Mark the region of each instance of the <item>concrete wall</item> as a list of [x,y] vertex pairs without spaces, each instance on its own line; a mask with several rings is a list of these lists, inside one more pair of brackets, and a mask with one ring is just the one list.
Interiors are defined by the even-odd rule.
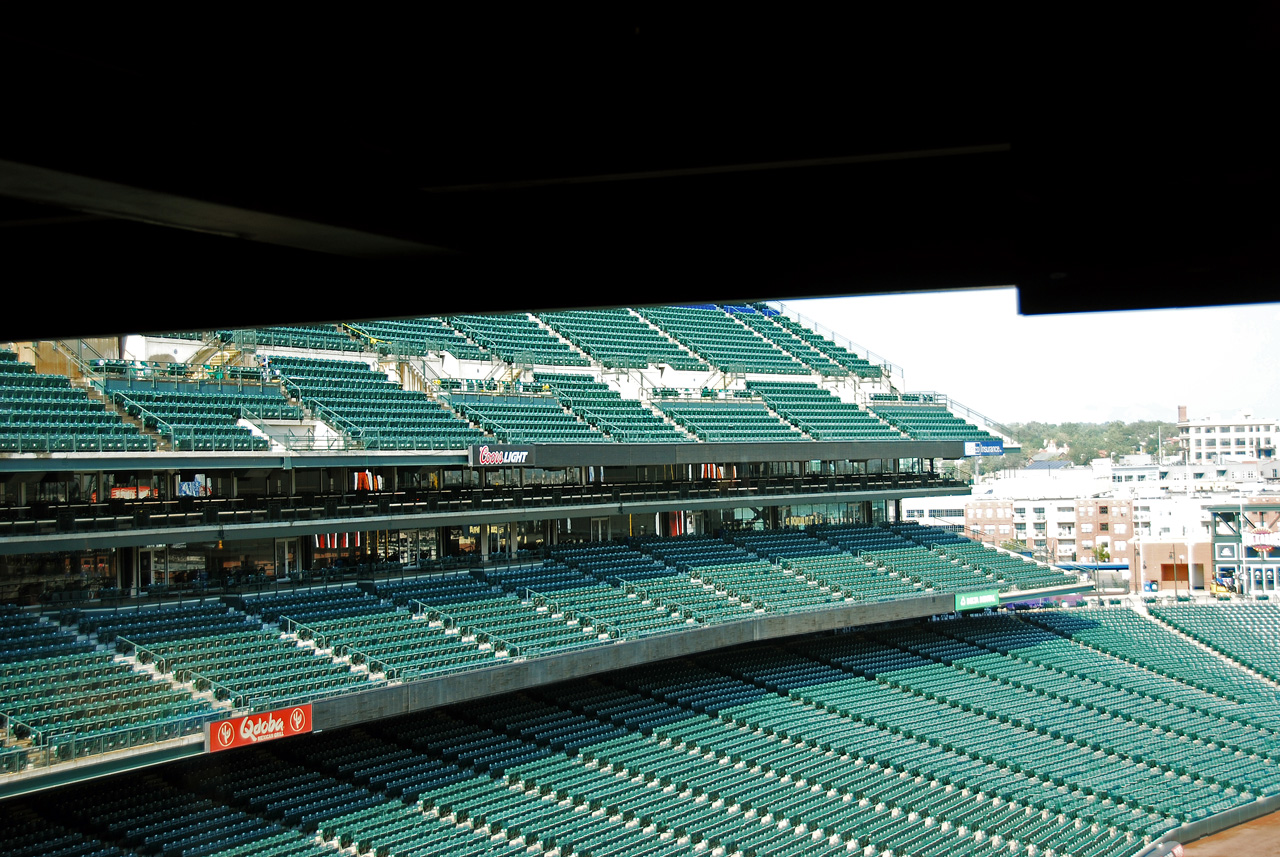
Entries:
[[313,726],[318,730],[338,728],[471,700],[741,644],[843,628],[876,624],[948,613],[954,609],[954,594],[947,593],[879,603],[850,605],[799,613],[760,615],[745,620],[707,626],[691,630],[602,645],[590,649],[525,660],[481,670],[441,676],[395,686],[316,701],[313,705]]
[[1187,843],[1214,834],[1270,813],[1280,810],[1280,794],[1258,798],[1251,803],[1225,811],[1197,821],[1185,824],[1167,833],[1157,841]]

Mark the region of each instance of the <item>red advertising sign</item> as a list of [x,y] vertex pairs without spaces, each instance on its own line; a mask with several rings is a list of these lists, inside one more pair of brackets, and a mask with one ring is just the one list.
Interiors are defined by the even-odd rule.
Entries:
[[312,731],[312,708],[310,704],[296,706],[208,723],[206,738],[206,752],[215,752],[287,737]]
[[150,486],[131,486],[127,487],[113,487],[110,491],[110,497],[113,499],[131,499],[148,498],[152,497],[153,493]]

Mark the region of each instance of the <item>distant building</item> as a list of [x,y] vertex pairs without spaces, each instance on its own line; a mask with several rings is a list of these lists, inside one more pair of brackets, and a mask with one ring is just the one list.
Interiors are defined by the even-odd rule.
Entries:
[[1187,406],[1178,406],[1178,425],[1180,445],[1188,462],[1212,461],[1245,458],[1266,462],[1275,456],[1275,440],[1280,437],[1280,420],[1273,418],[1257,418],[1246,411],[1229,418],[1214,416],[1191,419],[1187,414]]

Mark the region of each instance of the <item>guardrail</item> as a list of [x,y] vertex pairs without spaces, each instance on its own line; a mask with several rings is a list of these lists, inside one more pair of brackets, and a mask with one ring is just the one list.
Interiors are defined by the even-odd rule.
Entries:
[[324,405],[317,399],[305,393],[300,386],[289,378],[281,377],[281,382],[285,389],[293,392],[300,403],[312,411],[313,415],[319,416],[322,420],[340,431],[348,440],[348,449],[352,446],[360,447],[364,445],[362,438],[364,430]]
[[374,657],[342,641],[340,634],[333,632],[324,632],[282,615],[279,620],[283,632],[297,634],[299,639],[313,642],[318,648],[331,650],[334,657],[346,657],[352,665],[365,666],[371,674],[380,673],[389,681],[399,677],[399,671],[382,658]]
[[33,768],[47,767],[60,763],[192,735],[201,731],[205,723],[223,716],[223,712],[209,711],[158,720],[145,724],[98,731],[84,734],[57,728],[36,728],[7,712],[0,711],[0,723],[8,734],[9,740],[27,742],[27,746],[6,748],[0,752],[0,773],[16,773]]
[[903,369],[874,352],[852,341],[781,302],[776,302],[776,307],[781,313],[790,317],[803,326],[807,326],[814,332],[828,339],[853,354],[861,353],[868,362],[883,367],[883,376],[890,377],[896,373],[900,378],[904,376]]
[[214,680],[194,670],[173,665],[174,656],[155,651],[140,645],[122,636],[116,636],[115,641],[116,651],[125,655],[133,655],[141,664],[154,666],[158,673],[165,674],[173,673],[174,681],[190,684],[199,692],[211,692],[217,700],[231,703],[233,710],[244,709],[247,699],[246,695],[225,684]]
[[571,606],[563,606],[551,596],[526,587],[521,590],[523,597],[532,602],[535,607],[546,607],[549,611],[559,613],[567,620],[577,620],[580,627],[590,627],[596,630],[597,634],[604,633],[611,639],[621,639],[623,635],[621,631],[600,620],[594,619],[590,614]]
[[499,636],[458,619],[438,608],[416,599],[410,599],[409,606],[414,615],[422,615],[429,621],[439,621],[444,629],[457,629],[463,636],[474,636],[479,643],[493,645],[495,652],[506,652],[508,657],[519,658],[523,656],[521,648]]
[[695,610],[686,606],[676,600],[665,600],[622,578],[614,576],[605,580],[612,584],[616,581],[616,585],[628,595],[635,594],[643,600],[647,600],[660,606],[672,608],[680,613],[682,618],[695,620],[699,624],[709,624],[708,620]]

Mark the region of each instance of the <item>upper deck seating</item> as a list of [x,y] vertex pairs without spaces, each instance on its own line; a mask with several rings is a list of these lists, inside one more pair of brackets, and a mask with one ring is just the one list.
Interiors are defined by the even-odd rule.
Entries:
[[725,309],[751,328],[790,353],[800,360],[813,371],[825,376],[845,376],[849,374],[849,369],[834,360],[778,323],[775,319],[758,311],[751,307],[742,307],[726,306]]
[[834,395],[813,384],[750,380],[746,388],[760,394],[772,409],[816,440],[843,440],[850,441],[892,439],[901,439],[904,435],[855,404],[844,402]]
[[540,313],[539,317],[596,361],[607,368],[641,368],[662,364],[681,370],[701,371],[709,368],[705,363],[681,348],[626,309],[609,309]]
[[364,351],[362,343],[352,337],[349,332],[335,325],[292,325],[247,329],[227,330],[218,332],[224,341],[250,342],[260,348],[276,348],[285,347],[301,349],[352,352]]
[[691,438],[663,420],[638,401],[622,398],[621,394],[591,376],[539,372],[534,375],[535,384],[545,387],[578,416],[619,442],[689,442]]
[[403,390],[383,373],[373,371],[364,363],[275,356],[270,364],[278,375],[287,380],[286,390],[296,392],[305,403],[316,402],[320,407],[317,415],[360,440],[369,448],[392,449],[459,449],[485,440],[483,433],[468,425],[449,410],[421,393]]
[[574,352],[569,344],[562,342],[523,313],[486,315],[460,315],[447,317],[448,323],[493,354],[508,363],[560,366],[589,366],[591,361]]
[[791,333],[851,372],[860,377],[879,378],[885,373],[883,367],[872,363],[864,357],[860,357],[842,346],[805,327],[787,316],[775,312],[769,316],[774,323]]
[[657,405],[679,425],[706,442],[752,442],[803,441],[809,439],[797,429],[778,420],[762,403],[739,400],[687,400],[661,401]]
[[12,352],[3,352],[12,356],[0,360],[0,452],[150,451],[155,449],[155,438],[141,434],[136,426],[123,421],[117,413],[107,410],[103,402],[90,399],[85,390],[72,387],[68,376],[36,374],[32,365],[18,361]]
[[389,353],[403,348],[421,354],[443,351],[453,354],[458,359],[490,361],[491,355],[485,349],[468,341],[463,335],[439,318],[431,317],[418,318],[360,322],[352,325],[374,339],[374,346],[381,350],[385,346]]
[[726,372],[801,375],[810,375],[810,369],[790,354],[735,322],[723,311],[715,307],[645,307],[637,311],[709,363]]

